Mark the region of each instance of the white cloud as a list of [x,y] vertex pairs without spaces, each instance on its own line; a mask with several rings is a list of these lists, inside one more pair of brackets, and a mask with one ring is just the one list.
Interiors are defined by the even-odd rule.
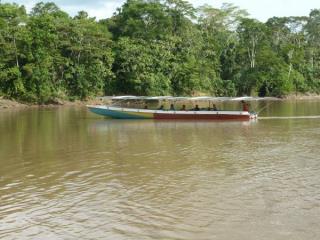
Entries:
[[121,7],[122,3],[119,3],[119,1],[105,1],[101,7],[102,8],[90,8],[86,10],[89,14],[89,16],[94,17],[95,17],[98,19],[103,19],[112,16],[114,12],[115,13],[117,8]]

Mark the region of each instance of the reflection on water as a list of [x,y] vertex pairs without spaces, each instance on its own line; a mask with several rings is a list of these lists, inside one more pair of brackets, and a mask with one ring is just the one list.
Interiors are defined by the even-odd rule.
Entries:
[[[320,169],[319,154],[320,124],[319,119],[267,119],[255,122],[132,121],[105,120],[80,108],[60,108],[53,109],[0,112],[0,239],[318,239],[320,235],[319,227],[320,217]],[[320,115],[318,102],[300,103],[277,103],[271,106],[263,113],[265,117],[303,115],[315,116]]]
[[320,115],[316,116],[297,116],[281,117],[260,117],[259,120],[266,120],[277,119],[282,120],[297,119],[320,119]]

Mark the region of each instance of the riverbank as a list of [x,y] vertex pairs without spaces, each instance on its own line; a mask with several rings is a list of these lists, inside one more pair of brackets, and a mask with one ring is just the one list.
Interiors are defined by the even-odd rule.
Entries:
[[[37,108],[47,108],[63,106],[76,106],[97,105],[101,105],[106,104],[106,100],[102,98],[96,98],[85,101],[71,101],[61,100],[59,99],[52,103],[48,104],[38,104],[26,103],[13,100],[7,99],[0,97],[0,110],[11,109]],[[278,99],[281,100],[287,100],[291,101],[296,100],[320,100],[320,95],[312,94],[303,95],[299,94],[297,95],[293,94],[295,95],[289,95]]]
[[48,104],[38,104],[26,103],[8,99],[2,98],[0,98],[0,110],[13,109],[35,108],[46,108],[64,106],[76,106],[95,105],[100,105],[104,103],[103,99],[98,98],[85,101],[72,101],[58,100],[52,103]]
[[320,95],[316,94],[293,94],[285,96],[282,98],[280,99],[287,100],[320,100]]

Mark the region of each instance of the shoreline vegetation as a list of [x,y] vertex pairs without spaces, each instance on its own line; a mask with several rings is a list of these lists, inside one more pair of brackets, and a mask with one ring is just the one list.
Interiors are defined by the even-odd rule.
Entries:
[[[62,10],[54,2],[38,2],[28,14],[23,5],[0,2],[0,96],[3,106],[18,106],[17,102],[28,103],[20,106],[82,104],[87,99],[94,99],[98,96],[109,95],[166,96],[193,96],[204,95],[220,97],[249,96],[291,98],[298,99],[309,94],[314,97],[320,94],[320,9],[311,10],[309,16],[273,17],[264,22],[251,18],[247,11],[229,3],[225,3],[219,9],[206,5],[196,8],[186,0],[128,0],[109,18],[98,20],[90,18],[84,10],[72,17]],[[14,99],[13,103],[3,99]]]

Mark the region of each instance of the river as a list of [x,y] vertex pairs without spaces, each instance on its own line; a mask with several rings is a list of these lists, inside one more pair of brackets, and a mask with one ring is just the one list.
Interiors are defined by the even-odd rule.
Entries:
[[272,104],[260,103],[254,107],[260,109],[266,106],[261,115],[261,119],[253,122],[161,121],[146,120],[142,121],[108,120],[93,114],[80,107],[68,107],[0,111],[0,240],[19,239],[109,239],[113,240],[154,239],[182,239],[189,240],[230,239],[263,240],[292,239],[320,239],[320,101],[280,101]]

